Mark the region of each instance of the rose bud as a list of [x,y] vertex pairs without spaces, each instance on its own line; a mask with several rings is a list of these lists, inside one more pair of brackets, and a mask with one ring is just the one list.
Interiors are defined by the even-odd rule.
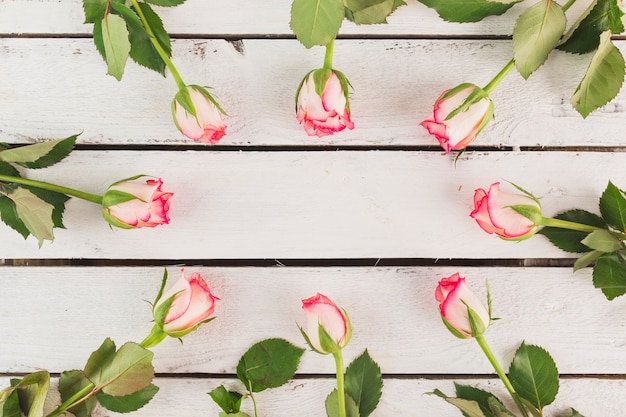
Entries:
[[[493,103],[486,93],[478,87],[472,84],[461,84],[453,89],[444,91],[434,104],[433,119],[425,120],[420,123],[432,135],[437,139],[447,154],[452,150],[462,150],[468,145],[493,117]],[[472,102],[467,108],[462,109],[450,117],[448,116],[460,107],[472,93],[476,96],[471,98]]]
[[112,184],[105,193],[102,200],[103,210],[103,215],[109,224],[126,229],[142,227],[154,227],[158,225],[169,223],[168,209],[170,205],[169,200],[173,195],[173,193],[161,191],[162,179],[149,179],[144,182],[136,181],[145,176],[139,175]]
[[340,308],[324,295],[317,293],[315,296],[302,300],[302,308],[305,312],[307,322],[306,331],[301,328],[300,329],[308,345],[317,352],[323,354],[336,353],[346,346],[351,337],[351,325],[346,311]]
[[178,91],[172,103],[172,112],[175,123],[180,132],[188,138],[203,143],[208,143],[215,144],[224,136],[226,127],[221,118],[221,114],[224,113],[220,106],[205,88],[195,85],[190,85]]
[[470,214],[484,231],[490,234],[494,233],[503,238],[515,240],[524,240],[534,235],[537,231],[542,218],[540,203],[534,196],[520,189],[524,194],[504,192],[500,190],[500,183],[496,182],[491,185],[488,192],[483,189],[475,189],[474,200],[474,209]]
[[298,122],[303,125],[306,132],[309,136],[316,136],[320,137],[333,134],[346,128],[353,129],[354,125],[350,118],[348,95],[348,89],[349,83],[346,77],[341,72],[328,69],[319,69],[310,72],[304,78],[297,91],[296,109]]
[[193,273],[188,278],[183,269],[181,278],[155,302],[154,308],[155,314],[155,321],[166,334],[175,337],[181,337],[194,330],[202,324],[212,320],[211,316],[214,311],[215,303],[219,298],[213,295],[203,277],[198,273]]
[[459,274],[456,273],[451,276],[440,280],[435,293],[435,298],[440,304],[439,306],[442,319],[447,328],[456,336],[460,338],[465,338],[474,337],[482,334],[486,330],[490,323],[490,314],[478,298],[465,283],[465,278],[461,278]]

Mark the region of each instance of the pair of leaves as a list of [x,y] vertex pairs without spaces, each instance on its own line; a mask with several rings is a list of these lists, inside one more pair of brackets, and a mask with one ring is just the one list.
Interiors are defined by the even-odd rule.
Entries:
[[403,0],[294,0],[291,9],[290,27],[300,42],[307,48],[317,45],[324,46],[335,39],[345,17],[357,24],[376,24],[385,23],[388,16],[399,7],[406,4]]
[[[164,75],[166,66],[157,48],[161,49],[167,56],[171,56],[171,42],[160,18],[149,4],[161,6],[175,6],[184,2],[184,0],[148,0],[137,3],[139,10],[129,8],[120,0],[83,0],[86,22],[94,24],[93,36],[95,45],[107,64],[108,73],[121,81],[128,56],[140,65]],[[144,17],[149,28],[145,27],[140,15]]]
[[[515,391],[532,415],[541,415],[543,408],[554,401],[559,388],[558,371],[553,360],[547,351],[540,347],[522,343],[516,352],[510,366],[508,377]],[[432,393],[443,398],[463,412],[466,417],[512,417],[516,416],[492,393],[467,385],[455,384],[457,397],[449,397],[437,389]]]
[[617,95],[623,82],[625,66],[624,59],[619,50],[611,41],[611,34],[621,33],[624,29],[621,19],[623,13],[616,0],[596,0],[592,4],[567,33],[563,35],[566,25],[566,18],[562,7],[552,0],[543,0],[530,7],[518,18],[513,34],[513,45],[515,64],[522,77],[527,78],[544,63],[551,51],[557,47],[568,52],[581,53],[596,51],[583,78],[571,98],[571,105],[585,118],[593,111],[605,105]]
[[48,371],[40,371],[28,375],[21,379],[11,379],[11,387],[0,391],[0,417],[20,417],[22,413],[28,417],[43,417],[44,413],[44,404],[49,389],[50,377]]
[[107,338],[99,348],[91,354],[83,371],[78,370],[66,371],[61,374],[59,386],[62,401],[66,401],[78,392],[85,389],[88,391],[86,400],[68,410],[78,417],[90,417],[97,403],[114,412],[123,413],[134,411],[142,407],[150,401],[159,389],[151,383],[154,376],[154,369],[152,365],[153,353],[137,344],[130,342],[123,345],[117,350],[113,341]]
[[600,228],[590,233],[551,227],[545,227],[539,233],[543,234],[556,246],[565,251],[585,254],[577,260],[574,266],[574,270],[578,270],[595,262],[593,273],[593,282],[595,287],[600,289],[608,299],[613,299],[626,293],[626,251],[623,240],[623,235],[626,230],[626,193],[611,182],[609,182],[601,197],[599,202],[601,217],[583,210],[572,210],[559,214],[555,218],[592,226]]
[[[370,356],[366,349],[362,354],[350,363],[346,369],[344,378],[345,400],[347,417],[368,417],[376,408],[382,394],[382,390],[383,382],[380,368]],[[326,399],[326,409],[328,417],[340,417],[338,403],[339,395],[336,389]]]
[[14,182],[9,178],[2,178],[1,176],[20,178],[20,173],[10,164],[13,163],[28,168],[36,169],[48,167],[55,164],[65,158],[71,151],[75,143],[77,135],[63,139],[50,141],[14,148],[8,148],[0,151],[0,218],[3,222],[26,238],[31,234],[37,238],[40,247],[44,240],[53,240],[53,227],[63,228],[62,217],[66,201],[70,198],[64,194],[26,185],[21,185]]
[[[255,344],[243,354],[237,366],[237,376],[250,393],[259,392],[269,388],[275,388],[283,385],[289,381],[294,375],[300,362],[304,349],[295,346],[284,339],[274,338],[264,340]],[[245,413],[240,413],[240,406],[243,395],[237,392],[228,391],[224,386],[220,386],[208,393],[226,415],[232,416],[245,415]]]

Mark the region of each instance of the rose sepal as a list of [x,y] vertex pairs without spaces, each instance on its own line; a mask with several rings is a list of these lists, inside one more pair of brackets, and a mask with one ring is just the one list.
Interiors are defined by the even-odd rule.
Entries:
[[320,68],[321,69],[312,70],[306,73],[299,85],[296,91],[295,100],[295,109],[298,110],[298,97],[303,86],[306,81],[313,72],[314,81],[316,94],[321,98],[327,83],[332,73],[336,75],[342,87],[343,94],[346,100],[346,108],[350,113],[349,100],[349,90],[352,86],[343,72],[334,69]]
[[446,317],[441,316],[442,321],[448,330],[456,337],[460,339],[466,339],[472,337],[470,336],[464,335],[463,333],[459,331],[450,324],[445,318]]
[[181,127],[178,122],[176,116],[176,103],[179,103],[185,111],[194,116],[198,125],[201,125],[197,115],[196,109],[189,93],[190,88],[200,93],[216,107],[221,114],[227,115],[225,111],[207,90],[210,87],[205,87],[193,84],[191,84],[180,89],[174,97],[171,106],[171,110],[176,127],[181,131]]
[[[464,101],[461,105],[448,114],[444,120],[449,120],[458,114],[468,109],[474,104],[486,98],[489,99],[489,96],[486,91],[474,84],[470,83],[463,83],[442,94],[437,101],[442,101],[451,97],[457,94],[461,91],[468,88],[473,88],[473,90]],[[490,121],[493,114],[493,103],[491,103],[487,115],[490,117],[485,117],[478,130],[477,135],[483,127]]]

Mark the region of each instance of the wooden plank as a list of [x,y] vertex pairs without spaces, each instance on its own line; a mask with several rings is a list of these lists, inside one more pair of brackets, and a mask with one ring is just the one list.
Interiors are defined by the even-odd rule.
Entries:
[[[195,378],[155,378],[155,384],[161,389],[148,405],[132,414],[137,417],[149,417],[157,415],[163,417],[192,416],[196,415],[215,416],[221,411],[208,396],[207,392],[222,384],[233,390],[242,390],[241,385],[236,381],[229,379]],[[412,379],[408,380],[384,379],[383,396],[373,416],[394,415],[422,415],[431,417],[452,416],[461,416],[460,412],[440,398],[426,393],[438,388],[448,394],[454,394],[453,380]],[[588,417],[620,416],[626,406],[626,400],[623,393],[626,388],[626,381],[585,378],[576,380],[566,379],[561,381],[560,389],[555,402],[545,408],[544,415],[561,415],[571,407]],[[267,390],[255,395],[260,416],[289,417],[296,416],[325,417],[324,400],[334,387],[334,381],[329,379],[296,379],[279,388]],[[509,398],[498,380],[463,380],[458,382],[491,391],[501,398]],[[51,410],[60,402],[55,391],[52,391],[45,410]],[[245,399],[242,404],[242,410],[250,415],[254,415],[250,399]],[[94,416],[118,416],[119,414],[97,409]],[[0,387],[8,386],[9,378],[0,378]],[[511,410],[515,410],[515,405],[507,403]],[[56,390],[56,380],[53,380],[52,389]]]
[[[226,2],[214,2],[208,5],[202,0],[188,0],[184,5],[169,9],[163,8],[158,10],[164,21],[167,30],[171,33],[187,35],[202,34],[217,36],[235,36],[240,35],[253,36],[262,34],[283,35],[292,35],[289,25],[291,0],[269,0],[262,3],[257,3],[245,0],[233,0]],[[389,23],[385,25],[366,25],[358,26],[345,21],[339,34],[354,35],[429,35],[511,35],[513,27],[513,22],[525,8],[517,7],[509,11],[505,16],[487,18],[483,22],[460,24],[448,23],[439,18],[436,12],[416,2],[408,2],[409,4],[399,9],[388,19]],[[0,33],[11,34],[74,34],[87,35],[92,33],[91,25],[85,25],[81,0],[65,0],[61,1],[49,0],[4,0],[0,5]],[[586,8],[585,4],[575,3],[568,13],[572,22]]]
[[[253,344],[269,337],[282,337],[299,346],[305,346],[296,324],[303,320],[300,300],[322,291],[349,312],[353,327],[353,338],[345,350],[346,363],[357,357],[366,347],[385,374],[488,374],[494,372],[475,342],[453,337],[441,322],[434,294],[438,279],[459,271],[481,297],[485,297],[485,280],[489,280],[495,316],[501,318],[490,327],[485,336],[505,367],[521,341],[542,346],[550,352],[562,374],[626,374],[624,324],[623,315],[626,299],[620,298],[610,302],[592,286],[590,271],[586,270],[574,274],[567,268],[426,267],[414,268],[286,268],[213,268],[189,266],[185,270],[200,272],[207,280],[214,293],[221,298],[215,309],[216,319],[185,338],[182,345],[175,339],[166,340],[154,349],[156,370],[160,373],[234,373],[239,357]],[[120,344],[130,340],[141,341],[151,328],[151,310],[143,300],[154,300],[164,270],[158,267],[4,267],[0,269],[0,327],[3,331],[0,347],[0,373],[21,373],[44,369],[54,372],[81,367],[106,336]],[[335,371],[332,358],[307,351],[299,369],[299,374],[331,374]],[[169,271],[173,281],[179,277],[178,267],[170,266]]]
[[1,224],[0,254],[5,258],[223,259],[330,258],[556,258],[573,256],[556,249],[541,235],[519,243],[506,242],[483,232],[469,216],[473,208],[473,189],[487,187],[494,181],[512,181],[542,197],[544,215],[550,216],[575,207],[597,212],[599,198],[610,178],[623,189],[619,175],[626,161],[626,153],[522,152],[466,153],[455,165],[453,156],[444,156],[436,152],[379,151],[313,152],[218,152],[100,151],[77,151],[57,166],[44,170],[28,171],[29,176],[93,193],[102,193],[112,182],[138,174],[158,175],[164,179],[164,189],[175,193],[170,205],[171,224],[152,229],[130,230],[111,229],[102,219],[98,205],[74,199],[68,202],[64,218],[67,229],[55,229],[56,240],[38,249],[35,239],[25,239]]
[[[323,138],[310,138],[295,120],[294,95],[303,75],[322,64],[323,49],[307,50],[293,40],[245,40],[235,45],[223,40],[192,39],[174,41],[174,59],[186,82],[213,86],[215,95],[229,114],[227,134],[219,144],[241,146],[290,145],[439,146],[417,123],[432,116],[432,104],[440,92],[463,82],[485,85],[506,63],[511,54],[511,42],[507,40],[344,40],[337,42],[335,65],[347,74],[355,89],[350,102],[356,129]],[[106,67],[90,39],[56,39],[0,38],[0,112],[3,116],[0,122],[1,141],[27,144],[35,139],[64,137],[82,131],[80,143],[109,144],[194,144],[177,131],[171,118],[170,103],[176,91],[174,81],[129,63],[122,83],[106,75]],[[584,120],[571,107],[569,99],[588,65],[588,56],[575,56],[557,52],[527,82],[513,71],[492,94],[495,105],[495,118],[473,144],[478,146],[625,146],[623,127],[625,121],[626,89],[611,103]],[[626,41],[617,41],[622,52],[626,54]]]

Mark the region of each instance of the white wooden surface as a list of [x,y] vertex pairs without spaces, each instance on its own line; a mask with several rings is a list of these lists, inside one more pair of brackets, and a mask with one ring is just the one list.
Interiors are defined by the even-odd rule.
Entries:
[[[181,7],[160,10],[167,29],[174,35],[173,58],[187,83],[210,84],[229,114],[227,134],[217,147],[196,147],[177,133],[168,108],[175,92],[174,82],[130,63],[121,83],[106,75],[106,68],[92,44],[79,0],[0,0],[0,141],[21,144],[83,132],[78,140],[83,147],[57,166],[27,175],[101,194],[112,181],[140,173],[162,176],[165,189],[173,193],[170,225],[147,230],[110,230],[93,204],[71,199],[65,213],[66,230],[55,230],[56,240],[41,247],[0,224],[0,287],[0,388],[12,377],[42,369],[58,372],[79,367],[107,335],[119,343],[143,338],[150,326],[149,308],[142,300],[154,298],[165,263],[174,278],[180,265],[203,273],[218,296],[217,319],[186,338],[182,346],[172,339],[154,348],[160,393],[137,416],[215,416],[219,412],[205,393],[222,383],[235,387],[234,369],[240,355],[256,340],[278,336],[303,346],[295,323],[301,315],[300,300],[321,290],[350,311],[355,333],[345,355],[349,360],[367,347],[386,375],[383,399],[374,416],[454,416],[460,414],[440,399],[422,393],[438,388],[450,393],[456,376],[506,396],[474,342],[455,339],[441,324],[433,294],[438,279],[458,271],[483,295],[485,278],[490,282],[497,321],[486,336],[505,364],[522,340],[548,348],[564,377],[557,402],[546,414],[555,416],[571,405],[587,417],[626,416],[626,370],[625,297],[609,302],[592,286],[590,269],[573,273],[569,267],[515,268],[508,262],[554,264],[572,256],[555,249],[541,235],[515,245],[484,234],[469,217],[474,189],[498,181],[512,180],[540,197],[547,216],[577,206],[597,213],[598,199],[609,179],[626,189],[625,92],[585,121],[573,111],[568,101],[589,61],[558,52],[526,82],[512,72],[493,93],[496,117],[472,145],[491,149],[465,153],[455,165],[453,155],[444,155],[418,123],[430,115],[432,103],[441,91],[465,81],[483,85],[510,59],[512,22],[527,5],[516,6],[509,14],[473,24],[447,24],[416,1],[401,9],[384,25],[372,27],[343,24],[334,61],[355,87],[350,101],[356,129],[325,138],[308,138],[294,119],[294,93],[304,73],[322,64],[323,49],[304,50],[290,35],[288,0],[212,2],[189,0]],[[298,378],[282,388],[259,395],[261,416],[324,416],[323,400],[333,385],[331,360],[309,352],[304,355]],[[302,259],[312,267],[235,267],[272,261]],[[97,259],[100,266],[9,266],[23,264],[66,264],[80,258]],[[409,267],[373,267],[378,258],[405,259]],[[340,259],[345,267],[323,266],[326,259]],[[587,6],[580,0],[569,12],[574,16]],[[553,151],[528,151],[535,146],[555,147]],[[626,53],[626,41],[618,40],[617,46]],[[371,259],[372,266],[362,267],[362,258]],[[437,261],[457,263],[453,266],[437,266]],[[220,258],[225,267],[209,266]]]

